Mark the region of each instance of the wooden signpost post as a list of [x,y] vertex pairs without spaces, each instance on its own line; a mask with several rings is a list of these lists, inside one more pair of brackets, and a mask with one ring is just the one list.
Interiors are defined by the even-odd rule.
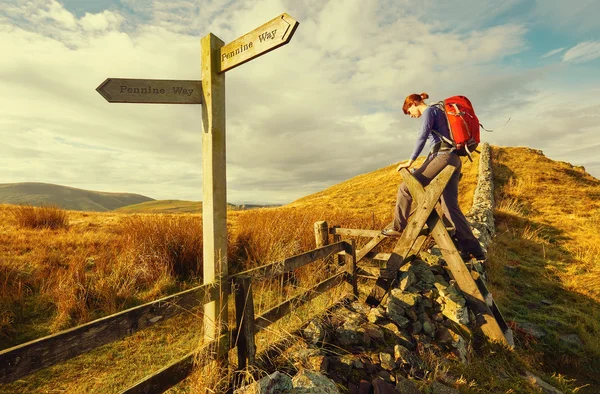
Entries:
[[[226,203],[227,199],[226,186],[225,72],[288,43],[291,39],[299,23],[287,14],[284,13],[226,45],[217,37],[210,33],[201,39],[202,81],[152,80],[108,78],[96,89],[109,103],[157,103],[180,104],[202,104],[202,114],[203,132],[202,136],[203,158],[203,282],[221,284],[221,278],[228,276],[227,252]],[[204,324],[206,342],[217,339],[227,323],[227,309],[228,285],[223,283],[220,299],[205,305]]]

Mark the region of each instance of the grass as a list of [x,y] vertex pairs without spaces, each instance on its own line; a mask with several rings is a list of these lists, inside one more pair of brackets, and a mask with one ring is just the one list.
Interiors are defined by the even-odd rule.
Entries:
[[[436,371],[436,377],[452,379],[461,392],[534,392],[520,375],[529,369],[565,392],[589,393],[600,378],[592,366],[600,364],[598,253],[600,221],[600,182],[566,163],[554,162],[527,148],[493,148],[497,208],[495,214],[498,235],[489,249],[488,284],[505,317],[512,323],[526,321],[541,325],[548,334],[539,341],[516,328],[517,349],[513,352],[478,344],[468,366],[432,358],[428,361]],[[138,214],[61,211],[68,225],[56,228],[22,226],[14,217],[14,206],[0,206],[0,348],[5,348],[194,286],[202,281],[202,216],[195,214]],[[228,258],[230,274],[314,249],[313,223],[319,220],[349,228],[380,229],[392,219],[392,210],[400,177],[394,164],[368,174],[363,174],[282,207],[242,211],[228,210]],[[121,340],[1,387],[2,392],[115,392],[196,348],[202,339],[201,311],[192,310]],[[254,292],[257,314],[308,288],[331,274],[331,267],[319,262],[297,271],[289,282],[280,278],[255,285]],[[259,335],[257,342],[262,350],[281,342],[301,346],[301,340],[292,331],[309,317],[332,303],[339,294],[332,293],[329,297],[317,298],[314,303],[295,306],[291,315]],[[212,365],[170,390],[175,393],[210,392],[232,376],[232,371]],[[464,162],[460,204],[465,213],[470,207],[477,177],[477,155],[474,163]],[[561,336],[575,333],[585,343],[581,348],[563,343]],[[294,370],[292,365],[271,360],[252,379],[278,365]],[[236,316],[230,304],[230,319]],[[358,248],[368,240],[359,239]],[[551,306],[540,302],[549,299]],[[517,267],[509,271],[504,266]]]

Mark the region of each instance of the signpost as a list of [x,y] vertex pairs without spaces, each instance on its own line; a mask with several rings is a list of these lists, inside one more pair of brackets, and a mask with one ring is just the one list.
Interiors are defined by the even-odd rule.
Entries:
[[[180,104],[202,104],[202,114],[203,132],[202,137],[203,161],[203,279],[205,284],[214,282],[220,284],[220,279],[228,276],[227,251],[226,205],[227,198],[226,187],[226,179],[225,80],[225,72],[288,43],[291,39],[299,23],[285,13],[226,45],[217,37],[210,33],[201,39],[202,73],[202,81],[154,80],[108,78],[96,89],[109,103],[157,103]],[[221,299],[205,305],[204,318],[205,340],[210,341],[219,337],[221,331],[227,327],[227,302],[228,292],[226,283],[221,290]]]

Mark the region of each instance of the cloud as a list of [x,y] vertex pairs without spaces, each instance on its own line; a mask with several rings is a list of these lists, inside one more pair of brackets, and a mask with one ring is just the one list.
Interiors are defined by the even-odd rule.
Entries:
[[593,42],[587,41],[588,42],[583,42],[567,50],[563,56],[563,61],[570,62],[579,63],[588,61],[596,59],[600,57],[600,42],[598,41]]
[[[469,28],[454,28],[447,22],[460,19],[457,10],[435,7],[427,1],[424,8],[407,8],[404,2],[366,0],[293,2],[289,0],[237,1],[211,1],[121,0],[128,7],[75,16],[54,0],[32,0],[28,2],[11,2],[0,13],[0,43],[6,56],[0,57],[0,91],[12,93],[0,95],[1,170],[4,182],[42,181],[98,190],[142,193],[154,198],[202,199],[201,114],[199,106],[108,104],[94,89],[108,77],[172,79],[200,79],[200,38],[211,31],[227,43],[286,11],[301,23],[289,44],[226,73],[228,201],[236,203],[286,203],[354,176],[406,159],[412,150],[419,122],[400,113],[405,95],[427,91],[434,101],[459,93],[471,97],[481,121],[490,129],[505,123],[509,116],[514,119],[499,133],[484,134],[490,143],[524,141],[541,150],[561,139],[560,129],[569,125],[569,118],[554,118],[546,111],[565,102],[563,92],[548,84],[546,77],[554,72],[553,66],[524,69],[503,63],[508,56],[518,55],[529,49],[527,26],[517,21],[493,25],[488,18],[510,11],[514,1],[495,11],[489,2],[468,2],[474,15],[486,15]],[[582,136],[597,130],[590,118],[576,119]],[[554,140],[540,139],[547,132]]]
[[572,0],[568,1],[560,0],[535,0],[535,4],[531,13],[531,20],[538,24],[543,25],[560,32],[564,36],[574,36],[587,35],[591,32],[597,32],[598,24],[598,15],[600,15],[600,3],[596,0]]
[[545,58],[550,57],[561,52],[565,49],[563,46],[562,48],[558,48],[550,51],[542,55],[541,58]]

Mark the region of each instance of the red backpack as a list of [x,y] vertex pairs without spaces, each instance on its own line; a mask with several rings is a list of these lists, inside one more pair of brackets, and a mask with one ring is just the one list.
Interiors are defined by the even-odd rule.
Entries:
[[464,96],[452,96],[435,105],[444,111],[447,117],[450,134],[452,141],[448,141],[446,138],[442,138],[455,147],[459,156],[468,156],[471,160],[471,152],[476,150],[480,142],[480,124],[472,105],[468,98]]

